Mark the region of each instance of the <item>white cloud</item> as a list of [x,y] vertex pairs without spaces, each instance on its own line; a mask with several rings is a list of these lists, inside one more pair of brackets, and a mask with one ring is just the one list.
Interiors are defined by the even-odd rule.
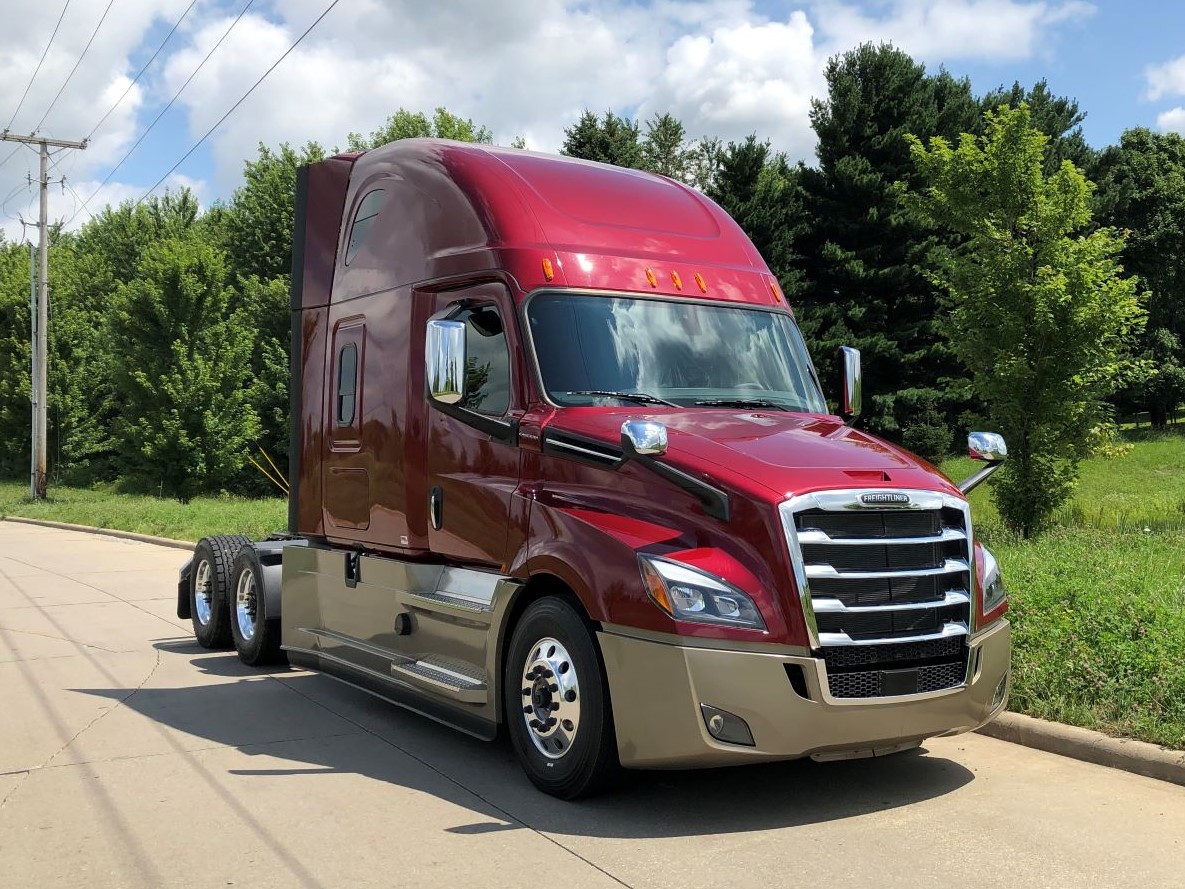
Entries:
[[1154,101],[1167,96],[1185,95],[1185,55],[1162,64],[1148,67],[1145,71],[1148,87],[1146,93],[1147,98]]
[[1159,114],[1157,118],[1157,126],[1160,130],[1168,132],[1175,132],[1181,134],[1185,134],[1185,107],[1178,106]]
[[825,33],[831,50],[841,51],[863,42],[890,42],[923,61],[941,61],[958,59],[1017,60],[1035,56],[1053,26],[1086,19],[1095,12],[1094,5],[1076,0],[1054,3],[1017,0],[896,0],[886,16],[874,16],[853,5],[821,3],[815,7],[820,29]]

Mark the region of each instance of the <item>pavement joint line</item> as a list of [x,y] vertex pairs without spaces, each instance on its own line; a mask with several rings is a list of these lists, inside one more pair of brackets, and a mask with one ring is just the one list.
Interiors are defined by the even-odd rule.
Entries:
[[1179,785],[1185,786],[1185,750],[1177,750],[1138,740],[1115,738],[1093,730],[1048,721],[1017,713],[1006,712],[976,731],[981,734],[1001,740]]
[[[109,597],[111,601],[90,604],[112,604],[121,603],[129,606],[145,614],[165,622],[175,629],[178,625],[171,620],[141,607],[133,600],[124,599],[100,588],[72,576],[38,566],[9,556],[9,560],[32,567],[51,575],[73,582]],[[30,600],[32,607],[43,607],[33,602],[27,593],[17,585],[14,579],[5,572],[4,576],[8,581],[19,589]]]
[[507,822],[519,825],[577,859],[626,889],[635,889],[631,885],[578,852],[566,846],[551,836],[505,809],[464,784],[423,758],[363,724],[283,682],[277,675],[269,675],[269,678],[275,680],[292,692],[332,714],[354,725],[364,733],[373,737],[380,742],[397,750],[423,766],[442,778],[501,814]]
[[[52,634],[17,629],[0,624],[0,630],[6,632],[32,636],[59,641],[94,649],[108,653],[117,654],[122,652]],[[35,606],[25,606],[28,607],[37,607]]]
[[275,745],[329,739],[361,737],[363,733],[356,731],[307,736],[241,744],[213,744],[176,750],[111,756],[104,758],[82,760],[74,762],[41,765],[9,772],[0,772],[0,777],[11,774],[19,774],[23,772],[46,771],[164,757],[183,757],[212,751],[229,750],[244,750],[252,748],[261,748]]

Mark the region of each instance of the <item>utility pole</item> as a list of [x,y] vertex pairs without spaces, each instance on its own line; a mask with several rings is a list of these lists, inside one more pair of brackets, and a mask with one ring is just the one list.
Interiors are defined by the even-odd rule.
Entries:
[[50,139],[33,135],[22,136],[0,131],[0,140],[40,146],[40,212],[39,269],[36,308],[33,317],[32,399],[33,403],[30,494],[33,500],[45,499],[48,482],[46,450],[47,444],[48,357],[48,170],[49,146],[84,150],[87,146],[87,139],[80,142]]

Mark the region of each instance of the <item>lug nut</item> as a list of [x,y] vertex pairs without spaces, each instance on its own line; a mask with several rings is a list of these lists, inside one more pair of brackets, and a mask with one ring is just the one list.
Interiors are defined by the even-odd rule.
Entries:
[[557,720],[555,717],[551,717],[546,720],[545,727],[549,728],[557,724]]
[[525,697],[529,697],[532,693],[532,689],[529,687],[524,687],[522,690],[522,695]]
[[559,691],[559,686],[556,684],[550,684],[548,687],[548,692],[555,693]]
[[542,728],[543,724],[537,719],[533,719],[529,721],[529,726],[534,729],[538,730]]
[[551,702],[550,707],[551,711],[558,711],[561,705],[557,702]]
[[523,707],[523,711],[526,715],[532,713],[534,708],[530,705],[526,705]]

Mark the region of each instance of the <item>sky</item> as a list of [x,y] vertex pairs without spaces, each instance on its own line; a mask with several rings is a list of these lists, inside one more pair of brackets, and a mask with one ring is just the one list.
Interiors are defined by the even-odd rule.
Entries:
[[[330,149],[344,145],[349,131],[369,133],[400,107],[430,113],[437,105],[489,127],[500,145],[520,136],[535,150],[556,151],[584,108],[646,118],[668,111],[683,120],[689,135],[738,139],[755,132],[795,159],[813,160],[815,140],[808,121],[810,100],[823,95],[826,59],[866,41],[893,43],[927,67],[969,77],[977,94],[1018,81],[1027,86],[1045,78],[1054,94],[1075,97],[1087,115],[1083,130],[1090,144],[1103,148],[1135,125],[1185,133],[1185,4],[1144,0],[844,0],[340,0],[244,101],[249,89],[331,5],[324,0],[0,0],[0,130],[89,142],[86,150],[62,150],[51,157],[50,217],[77,229],[105,205],[187,186],[204,205],[229,198],[259,144],[318,142]],[[25,238],[22,222],[37,219],[37,151],[0,142],[0,228],[11,241]]]

